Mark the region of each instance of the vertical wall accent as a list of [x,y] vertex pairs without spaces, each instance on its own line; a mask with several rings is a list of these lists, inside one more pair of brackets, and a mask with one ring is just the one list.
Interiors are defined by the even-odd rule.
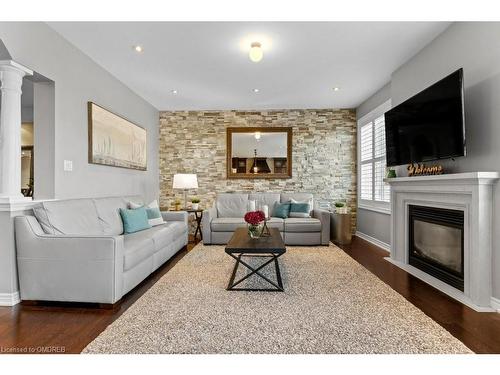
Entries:
[[[314,193],[316,199],[337,200],[346,200],[353,213],[352,230],[355,231],[357,202],[356,191],[356,115],[354,110],[348,109],[339,110],[289,110],[255,111],[192,111],[160,112],[159,166],[160,170],[160,206],[169,206],[176,197],[181,198],[182,192],[172,190],[172,181],[174,173],[196,173],[198,177],[199,189],[189,193],[200,197],[202,207],[211,206],[217,192],[242,191],[289,191]],[[293,166],[291,179],[226,179],[226,128],[235,126],[293,127]]]

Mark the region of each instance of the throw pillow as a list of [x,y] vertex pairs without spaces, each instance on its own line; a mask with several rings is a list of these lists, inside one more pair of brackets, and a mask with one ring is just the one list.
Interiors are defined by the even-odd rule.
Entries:
[[290,203],[285,203],[279,204],[277,203],[275,207],[274,214],[275,217],[278,217],[284,219],[288,218],[290,210]]
[[144,206],[143,204],[137,203],[131,201],[128,203],[128,207],[131,209],[136,209]]
[[154,200],[146,206],[141,205],[133,202],[129,202],[128,206],[132,209],[136,209],[141,207],[145,207],[148,217],[148,221],[151,226],[156,226],[165,223],[161,214],[157,200]]
[[290,204],[290,212],[289,216],[295,218],[306,218],[310,217],[310,207],[309,203],[297,203],[292,201]]
[[248,200],[247,208],[247,212],[257,211],[256,210],[256,201],[254,200]]
[[120,213],[123,223],[124,228],[124,232],[128,234],[137,232],[142,230],[152,228],[148,221],[148,216],[145,207],[141,207],[136,209],[126,209],[120,208]]

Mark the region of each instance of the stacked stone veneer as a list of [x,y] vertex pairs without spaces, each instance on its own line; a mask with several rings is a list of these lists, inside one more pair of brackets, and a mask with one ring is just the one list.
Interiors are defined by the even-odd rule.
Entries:
[[[350,109],[339,110],[280,110],[258,111],[168,111],[160,112],[160,145],[159,149],[160,187],[160,206],[170,206],[175,198],[183,198],[182,192],[171,188],[174,173],[197,173],[199,189],[190,192],[190,196],[197,195],[200,199],[202,208],[212,205],[217,192],[269,191],[278,192],[312,192],[316,199],[328,200],[332,203],[337,200],[345,200],[353,213],[352,230],[355,231],[357,198],[356,161],[356,122],[355,111]],[[293,127],[292,160],[292,179],[226,179],[226,127]]]

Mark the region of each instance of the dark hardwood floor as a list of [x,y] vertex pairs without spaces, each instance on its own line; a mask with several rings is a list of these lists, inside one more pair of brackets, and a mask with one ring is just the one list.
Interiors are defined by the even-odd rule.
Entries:
[[[148,289],[177,263],[196,243],[189,243],[188,249],[180,252],[136,288],[124,297],[120,303],[112,309],[103,309],[88,305],[60,304],[37,306],[17,305],[13,307],[0,307],[0,353],[15,352],[53,352],[78,353],[116,319]],[[500,353],[500,313],[478,313],[445,295],[383,259],[388,254],[383,250],[359,238],[355,238],[350,246],[342,246],[344,251],[419,308],[475,352],[480,353]]]

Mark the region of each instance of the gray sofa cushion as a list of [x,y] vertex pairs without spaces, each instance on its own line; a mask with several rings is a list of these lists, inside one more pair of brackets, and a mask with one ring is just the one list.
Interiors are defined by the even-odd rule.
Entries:
[[130,270],[147,258],[151,257],[155,250],[153,238],[154,228],[146,230],[124,235],[124,271]]
[[211,230],[215,232],[226,232],[233,231],[238,228],[243,227],[247,225],[243,218],[225,217],[219,217],[213,219],[211,223]]
[[100,223],[95,205],[93,199],[68,199],[70,200],[50,201],[42,202],[40,207],[34,211],[35,215],[42,225],[42,227],[46,233],[54,234],[77,235],[81,234],[90,235],[99,235],[104,233]]
[[186,235],[187,229],[187,225],[183,222],[178,222],[168,222],[154,227],[147,231],[153,232],[152,236],[154,243],[156,252],[164,248],[173,242],[180,237]]
[[267,205],[269,208],[269,216],[273,216],[274,214],[274,208],[277,203],[280,203],[280,193],[250,193],[249,195],[249,199],[251,200],[255,200],[256,202],[256,208],[257,210],[261,210],[263,205]]
[[284,220],[285,232],[321,232],[321,223],[319,219],[313,218],[288,218]]
[[98,217],[104,233],[112,235],[118,235],[123,234],[123,222],[120,215],[119,210],[120,208],[127,209],[127,202],[124,198],[118,197],[109,197],[107,198],[98,198],[94,199],[94,203],[97,211]]
[[[231,232],[238,228],[243,227],[247,225],[243,218],[214,218],[211,223],[211,230],[214,232]],[[268,221],[268,228],[276,228],[280,231],[284,231],[283,219],[274,217]]]
[[219,193],[217,197],[216,205],[218,217],[221,218],[225,217],[228,218],[243,218],[243,217],[247,211],[248,200],[249,198],[248,194],[242,193]]

